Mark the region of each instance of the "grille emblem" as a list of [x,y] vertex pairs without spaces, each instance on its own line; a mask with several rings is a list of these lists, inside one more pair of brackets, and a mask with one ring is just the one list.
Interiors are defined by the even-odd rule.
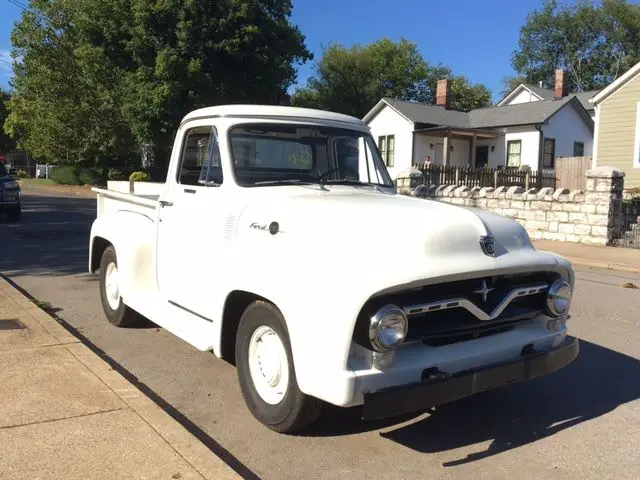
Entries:
[[483,279],[481,288],[473,291],[474,294],[477,294],[482,295],[482,300],[484,304],[485,302],[486,304],[488,295],[491,291],[495,290],[495,288],[488,288],[485,279],[484,281]]
[[480,245],[482,250],[486,255],[491,256],[495,256],[495,242],[493,236],[480,236]]

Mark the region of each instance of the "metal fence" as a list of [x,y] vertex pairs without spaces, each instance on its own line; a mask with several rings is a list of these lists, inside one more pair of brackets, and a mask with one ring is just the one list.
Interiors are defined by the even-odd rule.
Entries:
[[437,165],[415,167],[422,172],[425,185],[457,185],[471,187],[491,187],[496,188],[500,186],[519,186],[526,189],[549,187],[555,189],[558,183],[554,170],[544,170],[538,171],[514,169],[510,168],[497,169],[461,167]]
[[611,206],[613,217],[612,226],[609,227],[609,239],[611,245],[619,247],[640,249],[640,198],[633,200],[615,200]]

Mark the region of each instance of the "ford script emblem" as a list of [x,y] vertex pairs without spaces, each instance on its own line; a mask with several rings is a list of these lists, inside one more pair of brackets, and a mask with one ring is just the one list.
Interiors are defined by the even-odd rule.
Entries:
[[495,256],[495,245],[494,238],[491,236],[481,236],[480,241],[480,245],[484,253],[489,256]]

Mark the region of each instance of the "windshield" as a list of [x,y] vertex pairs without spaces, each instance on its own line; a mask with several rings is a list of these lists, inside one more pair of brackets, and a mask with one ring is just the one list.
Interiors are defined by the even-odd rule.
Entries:
[[355,130],[311,125],[285,124],[247,124],[234,127],[230,130],[231,153],[237,182],[242,186],[271,185],[287,183],[306,183],[372,185],[392,187],[392,182],[373,139],[368,133]]
[[7,176],[10,174],[4,165],[5,164],[0,164],[0,177]]

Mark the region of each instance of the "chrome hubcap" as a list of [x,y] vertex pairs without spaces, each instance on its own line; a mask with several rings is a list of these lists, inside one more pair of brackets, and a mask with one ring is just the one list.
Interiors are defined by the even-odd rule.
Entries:
[[111,309],[115,310],[119,307],[120,299],[119,286],[118,279],[118,269],[115,263],[112,262],[107,265],[105,276],[105,290],[107,301]]
[[274,405],[282,401],[287,389],[289,380],[289,371],[286,350],[282,341],[278,335],[271,327],[261,326],[254,331],[250,340],[248,354],[250,375],[257,392],[262,399],[269,404]]

